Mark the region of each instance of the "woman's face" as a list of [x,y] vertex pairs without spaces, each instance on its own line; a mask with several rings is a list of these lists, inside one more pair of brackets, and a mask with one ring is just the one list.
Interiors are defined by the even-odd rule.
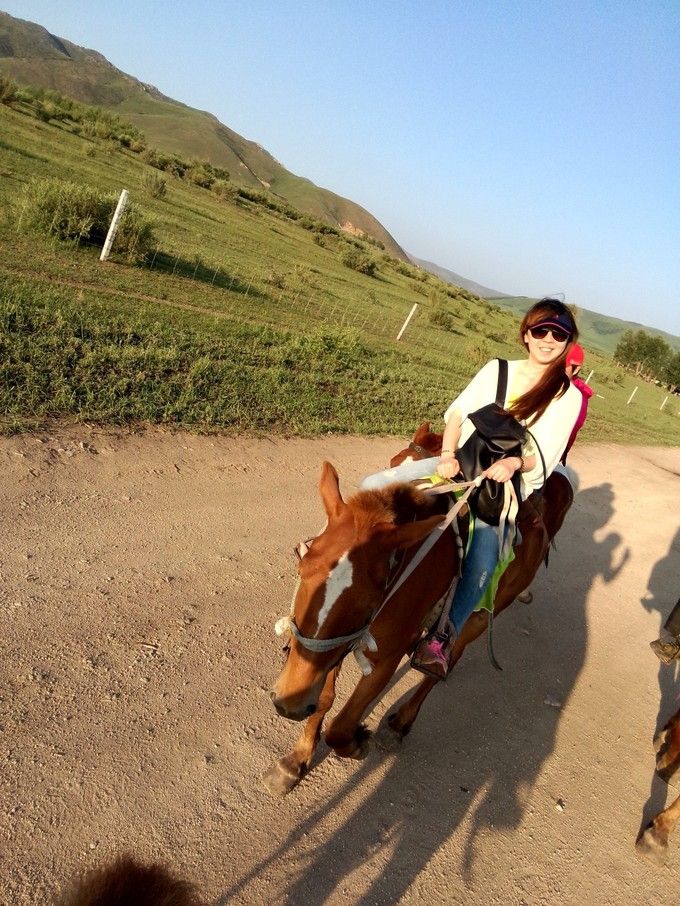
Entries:
[[530,360],[535,364],[545,366],[549,365],[561,356],[564,351],[568,341],[568,337],[563,340],[556,340],[551,330],[543,338],[535,338],[529,328],[524,335],[524,340],[527,346]]

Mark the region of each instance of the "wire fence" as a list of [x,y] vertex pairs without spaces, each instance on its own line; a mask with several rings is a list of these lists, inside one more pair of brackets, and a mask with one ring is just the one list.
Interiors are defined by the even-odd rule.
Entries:
[[[413,294],[400,296],[393,291],[387,299],[383,288],[368,289],[364,297],[338,298],[329,289],[310,277],[303,267],[296,273],[280,274],[272,261],[244,271],[236,262],[218,263],[207,261],[200,255],[189,255],[159,246],[133,265],[116,255],[115,243],[110,261],[119,265],[128,285],[118,279],[113,286],[97,277],[96,285],[80,287],[102,294],[121,295],[171,307],[180,307],[243,324],[251,324],[299,333],[325,328],[357,330],[362,336],[418,357],[433,365],[433,360],[454,372],[468,372],[496,355],[508,355],[512,344],[512,337],[501,343],[496,334],[484,335],[478,323],[474,330],[464,331],[452,325],[448,329],[431,322],[433,308],[422,299],[401,338],[397,339],[413,305]],[[643,404],[680,417],[680,397],[659,388],[654,400],[647,399]],[[595,391],[595,398],[606,401],[613,388],[598,385],[598,374],[591,374],[589,382]],[[69,244],[89,249],[90,254],[99,256],[101,245],[82,239]],[[163,279],[140,282],[135,275],[141,268]],[[634,408],[642,402],[634,390],[625,404]],[[56,257],[65,244],[55,237],[51,244]],[[52,281],[73,285],[73,281],[55,274],[48,277]],[[168,281],[178,290],[191,288],[190,292],[173,293]],[[45,278],[44,274],[34,271],[32,276]]]

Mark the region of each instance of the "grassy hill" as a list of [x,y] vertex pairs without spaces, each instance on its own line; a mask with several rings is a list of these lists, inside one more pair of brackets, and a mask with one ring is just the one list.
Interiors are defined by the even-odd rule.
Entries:
[[55,90],[84,103],[110,108],[141,129],[151,144],[165,151],[208,160],[214,165],[226,168],[237,183],[258,188],[266,187],[301,210],[337,226],[366,233],[381,241],[392,255],[406,259],[406,254],[385,228],[367,211],[356,203],[316,186],[308,180],[291,173],[261,146],[240,136],[209,113],[197,110],[167,97],[156,89],[120,71],[96,51],[83,48],[51,34],[39,25],[21,20],[0,11],[0,69],[22,83]]
[[451,271],[446,268],[429,261],[417,258],[410,255],[409,258],[413,263],[438,277],[444,281],[464,288],[482,298],[487,298],[502,297],[503,294],[496,290],[491,289]]
[[[223,193],[165,174],[166,194],[157,197],[151,190],[160,174],[136,152],[68,118],[41,121],[37,104],[21,98],[0,108],[0,428],[5,431],[27,430],[59,417],[108,424],[160,423],[206,430],[312,434],[334,432],[411,434],[423,419],[440,426],[444,408],[478,368],[493,355],[517,356],[517,316],[323,223],[271,204],[269,197],[259,194]],[[146,253],[133,264],[115,247],[111,261],[99,263],[100,243],[58,240],[56,216],[45,233],[30,227],[31,200],[45,191],[42,179],[110,195],[110,212],[121,188],[126,187],[141,216],[152,219],[153,240]],[[596,392],[584,436],[596,440],[680,445],[680,419],[675,398],[661,411],[663,390],[643,382],[631,407],[625,404],[637,382],[608,358],[588,348]],[[414,303],[419,308],[400,342],[395,339]]]
[[[670,334],[658,329],[606,315],[579,307],[579,326],[583,342],[592,348],[612,356],[623,333],[628,330],[643,330],[650,334],[662,337],[673,350],[680,350],[680,337]],[[536,299],[524,296],[512,297],[467,279],[437,264],[410,256],[410,260],[418,266],[437,276],[445,282],[462,287],[491,302],[516,313],[523,313]]]

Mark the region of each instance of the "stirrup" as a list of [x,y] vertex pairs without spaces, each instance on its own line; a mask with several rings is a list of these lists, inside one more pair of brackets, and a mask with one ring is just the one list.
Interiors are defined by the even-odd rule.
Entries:
[[[449,670],[450,647],[453,642],[452,635],[436,632],[434,634],[425,636],[418,644],[411,658],[411,667],[416,670],[438,681],[446,680]],[[435,650],[438,645],[440,650]]]

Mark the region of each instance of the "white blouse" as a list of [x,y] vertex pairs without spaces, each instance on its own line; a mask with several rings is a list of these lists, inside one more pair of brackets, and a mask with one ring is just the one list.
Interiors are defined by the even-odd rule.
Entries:
[[[529,428],[543,454],[547,475],[551,474],[562,456],[581,408],[581,393],[572,384],[562,396],[551,401],[542,415]],[[460,447],[475,430],[467,415],[495,401],[498,379],[498,360],[494,359],[487,363],[453,401],[443,417],[446,423],[455,411],[459,416],[461,421]],[[522,497],[526,498],[533,490],[541,488],[543,484],[543,470],[540,457],[535,451],[530,437],[524,449],[526,455],[536,454],[536,464],[532,470],[522,473]],[[513,397],[512,389],[519,367],[524,360],[508,361],[508,377],[505,407]]]

